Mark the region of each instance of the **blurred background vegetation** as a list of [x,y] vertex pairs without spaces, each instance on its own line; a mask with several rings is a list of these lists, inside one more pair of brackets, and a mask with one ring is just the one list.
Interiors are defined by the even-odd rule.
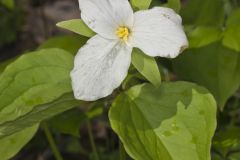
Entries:
[[[80,18],[80,13],[77,0],[0,0],[0,74],[7,64],[23,53],[40,48],[60,47],[74,53],[87,41],[87,38],[78,36],[66,31],[57,28],[55,24],[60,21]],[[98,101],[93,104],[86,104],[86,107],[74,109],[53,118],[45,123],[34,138],[30,141],[26,147],[13,158],[13,160],[52,160],[54,158],[45,135],[44,127],[49,127],[63,156],[68,160],[72,160],[76,159],[80,160],[96,159],[94,153],[92,141],[94,139],[99,156],[101,160],[114,160],[118,158],[118,150],[119,146],[117,137],[110,128],[107,116],[107,112],[111,101],[105,101]],[[158,59],[159,65],[162,69],[165,80],[172,80],[185,79],[193,81],[205,86],[215,94],[215,88],[200,80],[196,80],[197,75],[201,76],[201,71],[198,73],[192,73],[182,66],[183,62],[187,68],[192,64],[187,59],[195,58],[199,58],[199,61],[206,61],[200,57],[191,56],[191,54],[202,52],[206,53],[205,59],[212,53],[216,56],[221,52],[216,52],[214,48],[224,36],[223,43],[225,47],[220,50],[230,54],[234,54],[233,59],[238,59],[240,50],[240,14],[239,10],[240,4],[240,0],[182,0],[182,9],[179,11],[183,18],[184,26],[189,38],[191,50],[185,52],[190,52],[189,56],[181,56],[172,62],[166,59]],[[225,89],[221,96],[214,96],[220,99],[221,106],[218,113],[218,129],[214,138],[212,150],[212,160],[240,160],[240,92],[239,90],[232,95],[233,90],[239,87],[238,82],[229,81],[230,84],[237,83],[232,90]],[[152,6],[168,4],[168,0],[153,0]],[[215,63],[207,60],[206,64],[202,63],[198,65],[206,65],[210,68]],[[135,78],[127,85],[137,84],[139,79]],[[222,67],[223,75],[229,71],[224,71],[225,66]],[[229,21],[229,17],[234,12],[235,15]],[[225,105],[224,113],[221,111]],[[195,72],[199,69],[197,65]],[[227,101],[230,93],[231,97]],[[234,73],[239,75],[239,72]],[[239,59],[238,64],[240,65]]]

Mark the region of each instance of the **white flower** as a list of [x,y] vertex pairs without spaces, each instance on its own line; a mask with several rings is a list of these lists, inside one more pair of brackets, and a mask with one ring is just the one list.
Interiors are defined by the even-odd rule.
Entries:
[[81,48],[75,58],[74,67],[71,73],[72,82],[75,98],[82,100],[91,101],[108,96],[112,93],[114,89],[120,86],[120,85],[127,75],[131,60],[131,53],[134,46],[140,49],[149,56],[155,57],[156,56],[174,58],[185,48],[188,46],[188,41],[182,27],[181,17],[178,15],[171,9],[160,7],[156,7],[149,10],[139,11],[134,13],[128,1],[129,0],[79,0],[82,20],[94,31],[98,34],[91,38],[84,47]]

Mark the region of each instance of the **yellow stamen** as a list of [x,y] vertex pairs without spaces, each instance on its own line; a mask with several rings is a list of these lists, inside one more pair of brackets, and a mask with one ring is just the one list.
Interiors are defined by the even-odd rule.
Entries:
[[128,28],[123,26],[124,27],[119,27],[116,32],[116,35],[121,39],[126,42],[128,40],[130,33]]

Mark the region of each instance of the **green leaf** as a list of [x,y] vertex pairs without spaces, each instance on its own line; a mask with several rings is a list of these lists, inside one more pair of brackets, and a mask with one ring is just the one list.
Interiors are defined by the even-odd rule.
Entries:
[[131,3],[134,9],[139,10],[141,10],[148,9],[152,1],[153,0],[130,0]]
[[41,45],[39,48],[40,49],[54,48],[58,48],[63,49],[75,55],[80,48],[87,42],[88,38],[84,37],[85,36],[67,35],[63,35],[65,36],[60,36],[54,37],[49,39],[43,43]]
[[21,116],[25,115],[31,111],[35,106],[43,104],[48,103],[58,98],[65,93],[71,92],[72,90],[70,82],[70,78],[69,74],[73,66],[73,56],[69,53],[63,50],[57,49],[46,49],[23,55],[5,69],[5,70],[0,76],[0,117],[0,125],[8,121],[12,121]]
[[171,8],[177,12],[178,13],[180,11],[181,7],[181,1],[179,0],[168,0],[167,7]]
[[29,142],[36,132],[38,128],[38,125],[34,125],[36,126],[31,127],[16,133],[10,136],[3,138],[0,139],[0,143],[1,145],[0,150],[1,160],[8,160],[18,153],[22,147],[24,147],[25,144]]
[[125,93],[122,93],[114,102],[109,112],[109,116],[112,128],[118,135],[123,143],[126,150],[133,159],[142,160],[158,160],[162,159],[167,160],[210,160],[210,154],[211,140],[216,127],[216,104],[212,95],[205,89],[191,83],[181,82],[174,83],[163,83],[158,89],[149,84],[137,85]]
[[224,34],[223,45],[229,48],[234,49],[234,50],[239,52],[240,50],[240,29],[239,31],[240,25],[240,9],[235,11],[234,11],[230,16],[227,21],[227,26],[225,32],[224,30]]
[[188,34],[189,43],[189,48],[197,48],[202,47],[214,42],[219,41],[222,37],[222,33],[221,29],[217,27],[205,26],[199,26],[189,33]]
[[220,108],[223,109],[225,103],[230,96],[239,88],[240,82],[240,54],[222,46],[220,41],[201,48],[195,49],[191,49],[187,50],[183,53],[177,58],[173,60],[173,67],[178,76],[183,79],[192,81],[204,86],[210,90],[215,97],[217,101]]
[[132,63],[137,70],[148,80],[153,84],[156,86],[159,86],[161,83],[161,77],[158,66],[154,58],[152,57],[150,57],[144,54],[141,50],[134,48],[133,52],[132,53]]
[[13,9],[15,7],[15,3],[14,0],[0,0],[0,2],[4,5],[9,9]]
[[74,19],[72,20],[64,21],[57,23],[57,26],[61,28],[69,30],[73,32],[87,37],[91,37],[95,35],[96,33],[91,30],[81,19]]
[[224,21],[224,2],[221,0],[189,0],[183,5],[180,13],[181,13],[183,20],[184,24],[204,25],[213,25],[222,26],[222,25]]
[[[10,135],[21,130],[39,123],[44,120],[48,119],[58,114],[73,108],[74,107],[78,106],[81,102],[76,100],[75,99],[72,93],[67,93],[62,96],[56,100],[52,102],[46,104],[42,104],[34,107],[31,111],[24,115],[20,117],[18,117],[14,120],[13,121],[9,121],[0,125],[0,138],[4,137],[5,136]],[[65,123],[62,120],[61,123]]]

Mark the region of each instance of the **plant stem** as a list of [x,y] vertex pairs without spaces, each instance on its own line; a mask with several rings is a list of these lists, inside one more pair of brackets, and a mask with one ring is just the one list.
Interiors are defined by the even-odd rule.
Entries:
[[92,127],[90,121],[91,120],[87,120],[87,128],[89,136],[89,138],[91,146],[95,159],[95,160],[99,160],[99,159],[96,147],[94,140],[94,138],[92,132]]
[[119,139],[119,159],[122,160],[126,160],[126,153],[124,148],[123,145]]
[[63,160],[63,159],[58,149],[56,144],[50,131],[47,124],[46,123],[42,123],[42,127],[44,131],[48,141],[50,145],[50,147],[56,160]]

